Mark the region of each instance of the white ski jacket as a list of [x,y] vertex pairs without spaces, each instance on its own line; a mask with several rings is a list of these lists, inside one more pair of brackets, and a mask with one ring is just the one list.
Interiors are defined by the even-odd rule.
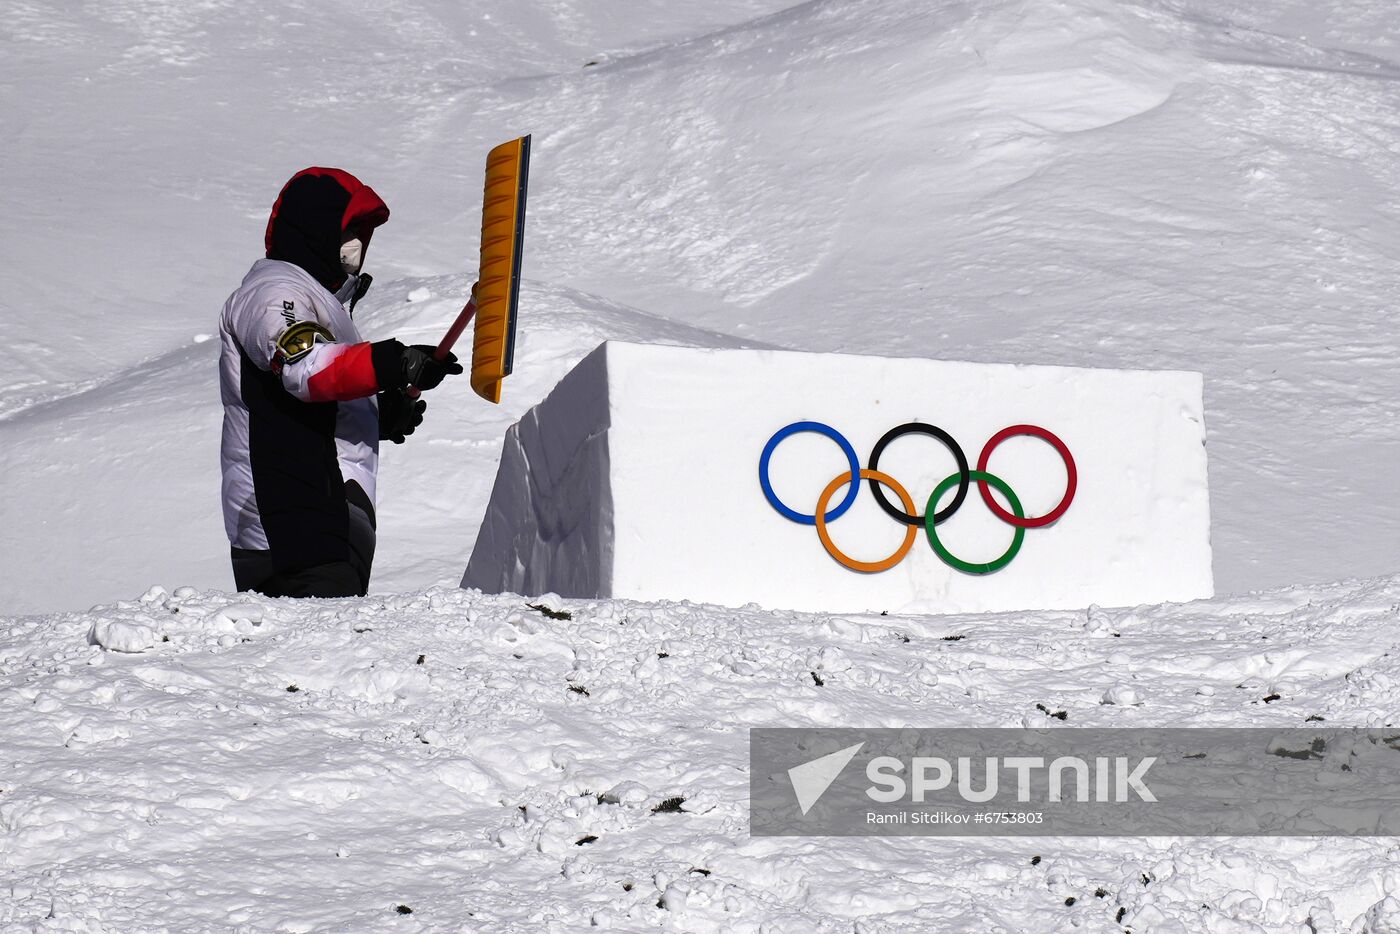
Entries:
[[224,416],[221,453],[224,518],[229,541],[236,549],[269,550],[280,567],[310,566],[344,559],[347,495],[354,502],[362,493],[373,516],[378,458],[379,428],[371,344],[364,342],[345,305],[298,264],[259,258],[224,305],[220,321],[220,377]]

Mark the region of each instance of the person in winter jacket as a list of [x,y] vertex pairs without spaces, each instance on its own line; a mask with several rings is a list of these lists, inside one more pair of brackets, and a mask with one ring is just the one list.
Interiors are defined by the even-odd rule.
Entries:
[[286,183],[273,207],[265,235],[266,258],[257,260],[224,305],[220,321],[220,378],[224,415],[221,453],[223,509],[237,588],[275,596],[326,597],[366,594],[375,548],[375,492],[379,440],[401,443],[422,421],[425,403],[408,394],[408,386],[427,391],[463,369],[451,353],[439,362],[431,345],[406,346],[396,339],[366,342],[351,315],[372,281],[361,269],[373,231],[388,220],[390,210],[372,189],[340,169],[313,167],[297,173]]

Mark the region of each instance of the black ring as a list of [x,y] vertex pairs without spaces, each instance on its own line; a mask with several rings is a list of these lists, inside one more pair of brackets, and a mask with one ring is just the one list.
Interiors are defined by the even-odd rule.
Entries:
[[[949,506],[935,513],[934,518],[935,525],[945,522],[959,509],[967,495],[971,479],[968,463],[964,453],[953,437],[941,428],[921,422],[908,422],[891,429],[882,436],[872,450],[868,464],[869,470],[878,470],[879,459],[886,447],[897,438],[907,433],[920,433],[930,435],[944,444],[954,456],[958,467],[959,482],[956,494]],[[924,525],[924,517],[906,514],[887,499],[879,483],[874,480],[869,480],[870,488],[881,508],[891,517],[907,525]]]

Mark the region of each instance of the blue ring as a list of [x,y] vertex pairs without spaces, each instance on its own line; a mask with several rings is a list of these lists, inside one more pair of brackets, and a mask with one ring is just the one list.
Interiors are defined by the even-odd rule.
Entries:
[[765,496],[770,504],[781,514],[794,522],[815,526],[816,515],[800,513],[790,508],[779,499],[772,487],[769,475],[770,459],[778,444],[793,434],[810,431],[824,435],[837,443],[849,461],[851,481],[847,495],[841,503],[826,513],[824,521],[831,522],[843,515],[854,503],[860,488],[859,478],[860,465],[854,450],[848,440],[835,429],[825,424],[812,421],[801,421],[790,424],[774,434],[766,444],[761,456],[759,467],[759,478]]

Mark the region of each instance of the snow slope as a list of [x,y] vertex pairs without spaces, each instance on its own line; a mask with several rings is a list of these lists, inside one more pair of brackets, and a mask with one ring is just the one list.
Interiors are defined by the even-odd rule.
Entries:
[[[11,0],[0,17],[0,138],[7,225],[0,258],[0,629],[0,921],[17,929],[576,930],[591,923],[636,930],[1039,930],[1384,931],[1400,925],[1400,855],[1391,841],[1194,839],[750,841],[745,832],[744,727],[759,725],[1037,725],[1064,709],[1068,725],[1391,724],[1397,714],[1397,373],[1391,307],[1400,282],[1400,22],[1387,3],[1219,0],[855,0],[584,3],[580,0],[173,3],[139,0],[77,5]],[[1237,595],[1182,607],[942,618],[825,617],[671,604],[587,603],[555,621],[513,599],[431,586],[458,580],[485,506],[504,429],[606,337],[705,346],[768,346],[989,361],[1204,371],[1218,590]],[[218,510],[214,319],[258,249],[267,208],[285,177],[308,163],[344,165],[376,187],[395,211],[368,258],[378,283],[360,312],[370,335],[432,339],[453,316],[472,278],[482,157],[488,145],[527,130],[536,134],[521,347],[502,407],[489,409],[461,386],[435,390],[422,433],[384,456],[377,592],[366,600],[309,605],[232,597]],[[651,812],[669,796],[684,796],[681,813]]]
[[[644,2],[603,11],[584,4],[330,6],[166,5],[125,0],[93,12],[19,3],[4,25],[4,157],[17,236],[0,242],[6,377],[0,384],[0,468],[11,481],[0,492],[2,605],[30,611],[113,600],[155,579],[227,587],[213,475],[213,347],[195,343],[257,250],[267,207],[286,175],[307,162],[342,164],[364,175],[395,209],[368,263],[380,282],[361,312],[371,335],[436,336],[460,303],[475,249],[481,156],[488,144],[529,129],[536,134],[526,279],[550,298],[526,297],[522,357],[502,410],[490,413],[461,386],[438,394],[425,434],[390,454],[379,587],[418,587],[458,577],[485,503],[481,478],[493,473],[500,431],[609,331],[596,307],[616,308],[635,337],[676,335],[668,321],[706,330],[674,340],[991,361],[1203,370],[1206,376],[1218,588],[1224,592],[1394,571],[1400,508],[1393,496],[1398,388],[1389,313],[1398,282],[1400,21],[1350,2],[1268,4],[1091,0],[952,2],[817,0],[791,7],[738,0],[683,12]],[[453,541],[449,563],[411,556],[391,536],[410,525],[424,542]],[[431,486],[433,510],[405,499],[395,475]],[[427,283],[442,301],[404,308],[403,296]],[[165,497],[123,496],[158,477]]]

